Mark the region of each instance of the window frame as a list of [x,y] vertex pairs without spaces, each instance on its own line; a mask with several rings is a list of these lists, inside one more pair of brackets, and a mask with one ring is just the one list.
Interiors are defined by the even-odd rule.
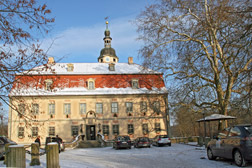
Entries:
[[71,113],[71,103],[64,103],[64,108],[63,106],[64,110],[64,114],[66,115],[70,115]]
[[[118,113],[118,102],[112,102],[111,105],[111,113]],[[116,108],[114,105],[113,107],[113,103],[115,105],[116,103]],[[115,111],[115,109],[116,109],[116,110]]]
[[120,133],[119,128],[119,124],[116,124],[112,125],[112,134],[115,135],[119,135]]
[[45,90],[49,91],[53,90],[52,89],[53,82],[52,79],[46,79],[45,82]]
[[148,126],[148,125],[149,124],[146,123],[142,124],[142,133],[145,135],[149,133]]
[[[73,125],[71,127],[71,135],[74,136],[78,136],[79,134],[79,126]],[[75,134],[76,133],[78,134]]]
[[103,125],[102,129],[103,131],[103,135],[108,136],[109,134],[109,125]]
[[[48,114],[51,115],[55,115],[55,103],[49,103],[48,106]],[[52,109],[52,107],[53,107],[53,108]],[[53,112],[53,113],[52,114],[52,112]]]
[[[86,108],[86,106],[87,108],[86,103],[79,103],[79,110],[80,114],[86,114],[87,110]],[[80,106],[84,105],[84,107],[83,108]],[[82,110],[83,109],[85,110]],[[84,112],[83,113],[83,111],[84,111]]]
[[[49,126],[48,131],[48,136],[55,136],[55,127],[53,126]],[[53,132],[53,133],[52,134],[52,132]]]
[[145,101],[141,101],[140,104],[140,109],[141,113],[146,112],[147,112],[147,107],[148,109],[147,104],[147,102]]
[[19,105],[18,103],[18,109],[19,115],[24,115],[26,110],[26,105],[24,103],[20,103]]
[[[90,90],[94,90],[95,88],[95,80],[91,78],[87,80],[87,89]],[[91,83],[92,83],[92,84],[91,85]]]
[[38,127],[32,127],[32,137],[37,137],[38,135],[39,130]]
[[[39,114],[39,104],[38,103],[33,103],[31,108],[31,112],[33,115],[38,115]],[[36,106],[37,106],[37,107]],[[35,108],[36,107],[36,108]]]
[[109,71],[115,71],[115,64],[114,63],[110,63],[109,66]]
[[[126,112],[127,113],[132,113],[133,111],[133,102],[125,102]],[[128,109],[131,108],[130,110]],[[128,106],[129,105],[131,106]]]
[[[19,137],[23,138],[24,136],[24,129],[26,128],[22,127],[18,127],[18,137]],[[22,129],[22,130],[21,131],[21,129]]]
[[73,72],[74,68],[74,65],[70,63],[68,64],[67,65],[67,71],[69,72]]
[[154,114],[155,112],[158,116],[161,112],[160,107],[160,101],[154,101],[153,104],[153,108]]
[[130,135],[134,134],[134,125],[132,124],[128,124],[128,134]]
[[156,133],[160,133],[161,131],[161,124],[159,123],[155,123],[155,131]]
[[[96,108],[95,106],[96,110],[96,114],[103,114],[103,103],[96,103]],[[100,105],[102,106],[99,106]]]
[[132,89],[139,89],[139,80],[137,79],[132,79],[131,83],[132,85]]

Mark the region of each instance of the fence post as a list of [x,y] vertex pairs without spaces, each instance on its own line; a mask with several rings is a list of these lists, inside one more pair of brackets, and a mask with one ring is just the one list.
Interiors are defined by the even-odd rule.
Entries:
[[7,152],[6,156],[7,158],[6,163],[6,167],[18,167],[25,168],[26,166],[26,162],[25,149],[23,145],[12,145],[8,147],[9,152]]
[[58,143],[54,142],[50,143],[48,143],[46,147],[46,156],[47,168],[60,168],[59,163],[59,154]]
[[31,146],[31,161],[30,166],[40,165],[39,149],[39,143],[32,143]]

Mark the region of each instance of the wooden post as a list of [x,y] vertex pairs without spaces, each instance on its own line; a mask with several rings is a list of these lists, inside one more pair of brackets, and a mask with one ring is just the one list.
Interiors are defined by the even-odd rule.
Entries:
[[6,162],[6,167],[18,167],[25,168],[26,166],[26,160],[25,149],[23,145],[12,145],[8,147],[9,151],[11,151],[6,154],[7,159]]
[[39,149],[39,143],[32,143],[31,146],[31,161],[30,166],[40,165]]
[[58,143],[54,142],[50,143],[48,143],[46,147],[46,156],[47,168],[60,168],[59,163],[59,154]]
[[[10,145],[14,145],[15,144],[7,143],[9,144],[5,144],[5,152],[9,151],[8,150],[8,148]],[[7,156],[5,154],[4,164],[8,163],[7,162]]]

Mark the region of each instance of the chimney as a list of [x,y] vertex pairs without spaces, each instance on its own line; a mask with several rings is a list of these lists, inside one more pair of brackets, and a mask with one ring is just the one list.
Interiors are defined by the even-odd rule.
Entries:
[[53,57],[49,57],[48,60],[48,64],[54,64],[55,62]]
[[128,64],[133,64],[133,57],[128,57]]

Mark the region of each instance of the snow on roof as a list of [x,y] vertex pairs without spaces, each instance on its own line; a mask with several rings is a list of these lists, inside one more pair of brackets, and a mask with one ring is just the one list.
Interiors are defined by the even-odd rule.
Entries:
[[146,89],[148,88],[133,89],[129,87],[127,88],[97,88],[93,90],[88,90],[87,88],[81,87],[76,87],[74,88],[62,88],[64,89],[57,88],[52,91],[48,91],[41,89],[35,89],[30,88],[26,89],[12,89],[11,94],[10,92],[9,96],[60,96],[65,95],[63,96],[78,95],[111,95],[118,94],[116,95],[123,94],[163,94],[168,93],[167,89],[164,87],[160,89],[154,87],[150,90]]
[[[17,75],[27,74],[31,75],[35,75],[60,74],[66,75],[75,74],[86,74],[84,75],[93,74],[162,74],[162,73],[149,69],[137,64],[119,63],[115,63],[115,71],[110,71],[109,68],[109,63],[56,63],[51,66],[51,69],[46,69],[45,66],[41,66],[37,67],[32,70],[23,72]],[[68,64],[72,64],[73,66],[73,71],[68,71]]]

